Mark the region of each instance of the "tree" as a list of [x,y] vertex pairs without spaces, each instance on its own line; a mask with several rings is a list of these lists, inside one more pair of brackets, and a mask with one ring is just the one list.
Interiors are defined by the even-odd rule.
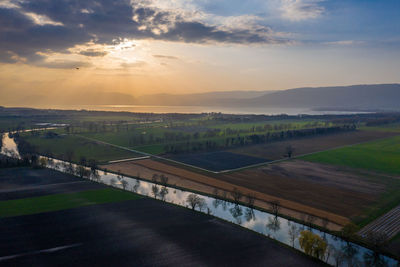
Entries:
[[255,196],[254,194],[249,193],[249,195],[248,193],[246,197],[247,201],[248,207],[252,208],[250,209],[254,208]]
[[240,200],[242,197],[242,193],[235,187],[231,193],[232,198],[233,196],[234,202],[238,204]]
[[272,231],[275,232],[279,230],[280,230],[280,222],[277,216],[273,216],[275,217],[269,217],[268,219],[267,228]]
[[128,185],[128,182],[126,180],[122,179],[121,182],[121,183],[123,190],[127,190],[126,189]]
[[200,211],[202,211],[206,209],[207,207],[208,209],[206,202],[204,198],[199,198],[198,203],[199,204],[197,204]]
[[319,235],[315,234],[310,231],[305,230],[300,233],[299,242],[300,246],[304,251],[307,254],[315,257],[321,259],[324,257],[327,246],[327,245],[326,241],[322,239]]
[[294,150],[295,149],[291,146],[293,145],[288,145],[286,148],[286,156],[289,158],[291,158],[293,154]]
[[292,246],[293,247],[294,247],[294,243],[299,234],[299,230],[297,226],[295,224],[291,224],[288,231],[290,242],[291,240]]
[[157,197],[159,190],[158,186],[157,185],[153,185],[152,187],[152,191],[154,198],[158,198]]
[[153,182],[157,182],[159,175],[157,174],[153,174],[152,179]]
[[270,205],[272,213],[276,216],[278,216],[280,208],[280,202],[276,200],[272,201],[271,200]]
[[140,181],[138,180],[136,180],[136,182],[132,187],[132,191],[136,193],[140,185]]
[[372,250],[371,251],[364,254],[364,260],[368,265],[369,266],[387,266],[387,263],[381,255],[381,252],[387,244],[389,240],[389,239],[388,235],[384,232],[368,232],[365,238],[368,243],[372,246]]
[[316,219],[317,218],[313,215],[309,214],[307,217],[307,222],[309,226],[310,229],[314,223]]
[[350,238],[354,237],[354,236],[357,232],[359,229],[359,227],[353,223],[348,223],[350,224],[347,224],[343,227],[341,232],[343,237],[348,238],[346,239]]
[[79,164],[85,166],[87,163],[86,157],[82,156],[81,155],[79,162]]
[[43,157],[41,157],[39,161],[40,165],[41,168],[45,168],[47,164],[47,159]]
[[186,201],[192,209],[193,210],[198,206],[201,200],[201,198],[197,195],[192,193],[188,195]]
[[165,198],[169,191],[167,187],[165,186],[163,186],[160,191],[159,194],[162,201],[165,201]]
[[163,174],[160,176],[160,180],[161,184],[163,184],[165,187],[168,183],[169,178]]
[[79,164],[76,168],[78,169],[76,171],[80,178],[83,178],[85,176],[86,172],[86,171],[85,167],[84,167],[80,165]]

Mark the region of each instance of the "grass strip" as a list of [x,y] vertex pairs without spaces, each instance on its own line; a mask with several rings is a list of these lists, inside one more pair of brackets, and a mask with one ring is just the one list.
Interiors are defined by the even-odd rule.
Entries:
[[107,188],[105,189],[89,190],[81,192],[50,195],[30,198],[2,201],[0,201],[0,217],[9,217],[48,212],[74,208],[82,206],[129,200],[137,199],[141,197],[133,193],[115,189]]

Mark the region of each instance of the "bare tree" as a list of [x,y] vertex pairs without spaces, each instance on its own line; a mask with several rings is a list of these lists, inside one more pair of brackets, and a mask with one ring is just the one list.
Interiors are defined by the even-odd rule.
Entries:
[[271,200],[270,205],[272,213],[276,216],[278,216],[280,208],[280,202],[276,200],[272,201]]
[[219,192],[220,191],[216,188],[214,188],[213,191],[213,195],[218,196]]
[[250,209],[254,208],[255,196],[254,194],[249,193],[249,195],[248,193],[246,197],[247,201],[248,207],[252,208]]
[[230,192],[232,197],[233,197],[234,201],[234,202],[238,204],[241,198],[242,198],[242,194],[236,187],[233,189],[234,190]]
[[292,247],[294,247],[294,243],[296,239],[299,235],[300,231],[298,227],[294,224],[291,224],[291,225],[288,231],[289,238],[292,244]]
[[273,216],[275,217],[269,217],[268,219],[267,228],[272,231],[275,232],[279,230],[280,228],[280,222],[277,216]]
[[316,219],[317,218],[313,215],[309,214],[307,217],[307,222],[309,227],[311,228],[314,223]]
[[166,186],[163,186],[160,191],[159,194],[162,201],[165,201],[165,198],[168,193],[169,190],[168,189]]
[[152,187],[152,191],[154,198],[158,198],[157,197],[159,190],[158,186],[157,185],[153,185]]
[[207,207],[208,209],[206,202],[204,198],[199,198],[198,202],[197,206],[198,205],[200,211],[202,211],[206,209]]
[[289,158],[291,158],[293,154],[294,150],[295,149],[291,146],[293,145],[288,145],[286,148],[286,156]]
[[159,175],[157,174],[153,174],[152,179],[153,182],[157,182]]
[[166,186],[168,183],[169,178],[163,174],[160,176],[160,181],[162,185]]
[[186,201],[190,206],[192,209],[193,211],[199,203],[200,201],[200,197],[197,195],[192,193],[188,195]]
[[140,185],[140,181],[138,180],[137,179],[135,183],[132,187],[132,191],[136,193]]
[[123,190],[127,190],[126,189],[128,185],[128,182],[124,179],[122,177],[121,182],[121,183]]
[[327,229],[327,225],[329,224],[329,220],[326,218],[322,218],[322,225],[324,229]]

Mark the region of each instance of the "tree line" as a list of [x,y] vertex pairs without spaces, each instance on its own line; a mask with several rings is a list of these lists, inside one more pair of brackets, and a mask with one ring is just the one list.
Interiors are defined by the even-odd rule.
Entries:
[[200,151],[210,151],[218,149],[225,149],[248,145],[263,144],[277,141],[290,140],[290,139],[330,134],[342,132],[352,131],[356,130],[356,126],[354,125],[348,125],[329,127],[320,127],[308,129],[290,130],[275,132],[268,132],[264,134],[254,134],[242,136],[238,135],[235,137],[228,137],[222,142],[218,142],[211,140],[198,141],[190,142],[190,141],[179,143],[165,145],[163,150],[167,153],[174,153],[172,154]]

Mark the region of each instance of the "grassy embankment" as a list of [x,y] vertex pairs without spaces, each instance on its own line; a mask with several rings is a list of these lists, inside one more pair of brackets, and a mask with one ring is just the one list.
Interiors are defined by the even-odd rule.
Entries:
[[90,190],[81,192],[73,193],[49,195],[37,197],[12,200],[0,201],[0,217],[8,217],[32,214],[54,211],[74,208],[82,206],[129,200],[137,199],[141,197],[132,193],[116,189],[106,188],[107,189]]

